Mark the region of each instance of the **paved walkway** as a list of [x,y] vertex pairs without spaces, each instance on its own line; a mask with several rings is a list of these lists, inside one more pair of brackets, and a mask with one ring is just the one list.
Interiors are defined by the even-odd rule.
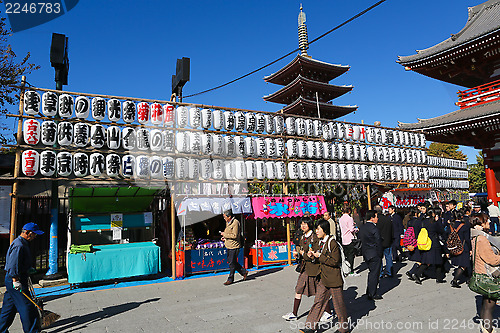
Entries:
[[[297,274],[293,267],[284,267],[250,272],[248,281],[235,283],[229,286],[223,286],[226,275],[209,276],[186,280],[76,293],[46,297],[46,309],[60,314],[61,318],[46,332],[186,332],[257,332],[261,333],[298,332],[298,327],[304,324],[307,313],[313,302],[313,298],[304,298],[299,310],[299,321],[287,322],[280,317],[291,310]],[[420,286],[408,280],[404,274],[410,267],[406,262],[397,266],[399,277],[382,279],[380,290],[384,299],[375,303],[368,301],[363,295],[366,287],[367,271],[361,266],[361,276],[347,278],[344,297],[347,303],[348,313],[357,325],[353,332],[479,332],[478,325],[471,320],[476,314],[476,297],[465,285],[460,289],[451,288],[448,284],[437,285],[434,280],[427,280]],[[22,332],[20,321],[17,317],[10,333]],[[334,327],[325,332],[335,332]]]

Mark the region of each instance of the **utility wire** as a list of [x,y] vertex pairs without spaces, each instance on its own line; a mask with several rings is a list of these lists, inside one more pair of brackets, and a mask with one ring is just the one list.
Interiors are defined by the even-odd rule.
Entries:
[[[297,48],[292,51],[281,57],[271,62],[248,73],[230,81],[220,85],[200,92],[185,96],[182,98],[187,98],[196,96],[210,92],[221,88],[231,84],[251,75],[264,69],[270,66],[296,52],[300,50],[300,48]],[[317,41],[340,28],[345,25],[356,19],[371,10],[385,2],[387,0],[381,0],[352,17],[328,31],[318,37],[314,39],[308,43],[309,45]]]

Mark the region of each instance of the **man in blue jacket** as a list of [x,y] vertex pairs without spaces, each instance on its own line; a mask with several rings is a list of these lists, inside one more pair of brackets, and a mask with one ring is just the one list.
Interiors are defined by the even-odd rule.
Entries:
[[5,280],[6,292],[4,295],[3,303],[0,315],[0,333],[8,332],[8,328],[12,325],[17,311],[18,312],[22,323],[23,331],[31,333],[38,333],[40,325],[38,315],[34,306],[26,297],[22,292],[29,296],[28,281],[28,273],[32,267],[32,259],[29,247],[29,241],[35,240],[36,236],[44,233],[36,223],[30,222],[23,226],[21,235],[14,240],[9,247],[6,257],[6,263],[5,267],[6,273]]

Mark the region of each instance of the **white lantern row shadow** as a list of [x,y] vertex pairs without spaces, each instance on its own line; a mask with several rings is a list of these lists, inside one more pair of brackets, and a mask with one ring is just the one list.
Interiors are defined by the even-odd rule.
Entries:
[[440,168],[436,168],[430,167],[429,170],[429,177],[432,178],[451,178],[468,179],[468,171],[464,170],[459,170]]
[[469,187],[469,181],[467,180],[461,180],[439,179],[429,179],[429,182],[433,188],[446,189],[468,189]]
[[78,96],[74,101],[71,95],[63,94],[58,97],[54,92],[43,93],[41,107],[39,93],[35,91],[27,91],[25,95],[24,112],[29,115],[38,115],[41,111],[46,117],[51,117],[57,114],[62,118],[76,117],[82,119],[86,119],[91,115],[94,120],[101,121],[107,116],[111,122],[116,122],[122,119],[126,123],[132,123],[136,121],[141,124],[150,123],[157,126],[171,126],[175,124],[177,128],[208,129],[254,133],[280,134],[285,133],[291,136],[322,138],[326,140],[340,139],[399,146],[426,147],[426,140],[424,134],[342,123],[343,122],[325,122],[318,119],[306,119],[298,117],[290,117],[252,112],[213,110],[194,107],[180,106],[175,109],[172,105],[155,103],[149,104],[145,102],[135,103],[131,101],[122,102],[117,99],[105,100],[99,97],[94,97],[91,102],[86,96]]
[[458,160],[447,158],[431,156],[428,156],[428,164],[431,166],[444,167],[451,168],[466,169],[468,168],[467,161]]

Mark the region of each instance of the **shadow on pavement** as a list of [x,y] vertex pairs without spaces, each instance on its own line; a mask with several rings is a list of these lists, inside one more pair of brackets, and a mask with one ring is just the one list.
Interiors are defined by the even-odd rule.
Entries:
[[266,275],[278,272],[284,269],[282,268],[284,267],[277,267],[273,268],[256,271],[249,271],[248,277],[247,280],[252,280]]
[[106,307],[99,311],[80,316],[76,316],[69,318],[67,318],[57,321],[49,327],[52,333],[64,331],[66,330],[71,331],[82,331],[86,329],[88,325],[113,316],[138,308],[140,305],[152,302],[157,302],[162,298],[153,298],[140,302],[130,302],[123,304]]

